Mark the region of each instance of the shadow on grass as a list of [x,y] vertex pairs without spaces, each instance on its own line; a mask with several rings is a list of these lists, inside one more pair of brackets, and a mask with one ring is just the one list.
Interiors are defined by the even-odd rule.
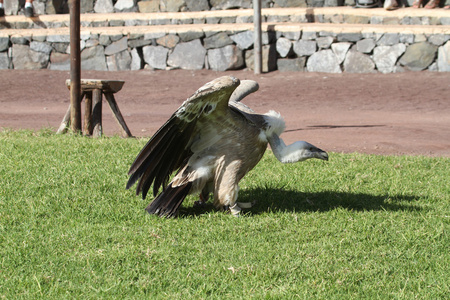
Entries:
[[[380,210],[393,211],[412,211],[423,210],[418,206],[404,203],[414,201],[417,197],[406,195],[381,195],[377,196],[368,194],[327,191],[312,193],[306,193],[288,190],[272,188],[258,188],[250,190],[242,190],[239,194],[239,202],[247,202],[258,201],[252,208],[242,210],[246,213],[253,214],[259,214],[267,212],[313,212],[324,212],[339,208],[346,209],[350,211],[376,211]],[[181,207],[179,217],[202,214],[211,211],[216,211],[210,201],[203,207]]]

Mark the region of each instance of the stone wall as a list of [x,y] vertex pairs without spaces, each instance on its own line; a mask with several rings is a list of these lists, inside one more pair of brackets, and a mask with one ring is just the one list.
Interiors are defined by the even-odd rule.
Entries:
[[[367,28],[362,32],[341,31],[333,32],[332,28],[315,30],[311,27],[286,25],[264,28],[263,37],[263,72],[275,70],[288,71],[340,73],[340,72],[365,73],[379,72],[384,73],[425,70],[446,72],[450,71],[450,34],[381,32]],[[112,32],[82,32],[81,39],[82,70],[113,70],[166,69],[177,68],[197,70],[205,68],[220,71],[244,68],[253,68],[253,33],[250,25],[240,24],[241,28],[216,30],[206,28],[200,29],[192,25],[183,26],[178,30],[158,30],[158,28],[143,31],[131,30],[125,33]],[[34,30],[31,36],[20,35],[0,36],[0,69],[34,69],[69,70],[69,34],[49,34],[44,31]]]
[[[252,8],[252,0],[81,0],[81,13],[94,13],[139,12],[147,13],[156,12],[175,12],[198,11],[235,9],[241,9]],[[262,8],[291,7],[323,7],[346,6],[351,6],[355,4],[355,0],[262,0],[261,4]],[[51,14],[65,14],[69,12],[67,0],[34,0],[33,4],[35,11],[38,15]],[[6,15],[12,15],[23,14],[22,8],[24,1],[6,0],[4,2]],[[412,6],[413,0],[399,1],[406,6]],[[441,6],[450,4],[450,0],[442,1]]]

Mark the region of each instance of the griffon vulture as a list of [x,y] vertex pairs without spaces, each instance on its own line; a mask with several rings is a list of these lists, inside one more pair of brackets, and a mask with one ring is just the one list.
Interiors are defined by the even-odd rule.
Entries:
[[[291,163],[313,158],[328,160],[328,153],[304,141],[299,141],[287,146],[279,136],[285,129],[285,122],[278,113],[271,111],[265,114],[257,114],[239,101],[247,95],[257,90],[257,82],[245,80],[240,86],[240,80],[230,76],[224,76],[207,83],[199,89],[181,105],[164,125],[160,128],[139,153],[129,170],[130,177],[127,186],[127,190],[137,182],[136,194],[141,193],[144,200],[149,189],[153,183],[153,196],[157,195],[162,185],[163,191],[145,208],[149,213],[169,217],[175,216],[180,205],[188,194],[200,194],[200,202],[207,201],[210,193],[214,193],[214,207],[229,209],[233,215],[238,215],[241,209],[237,201],[240,181],[260,161],[269,143],[277,159],[283,163]],[[173,179],[169,182],[170,176],[177,171]]]

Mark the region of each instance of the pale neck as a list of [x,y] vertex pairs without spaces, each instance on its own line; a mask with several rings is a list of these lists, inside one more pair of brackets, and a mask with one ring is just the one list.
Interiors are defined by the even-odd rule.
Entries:
[[278,135],[274,134],[269,137],[268,138],[269,143],[275,156],[280,162],[285,163],[291,163],[296,162],[302,160],[302,155],[298,148],[295,144],[292,144],[287,146],[284,142]]

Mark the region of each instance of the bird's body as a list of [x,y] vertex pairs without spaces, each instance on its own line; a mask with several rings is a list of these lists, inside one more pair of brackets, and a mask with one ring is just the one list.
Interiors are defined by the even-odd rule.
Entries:
[[[329,158],[325,152],[305,142],[300,147],[316,150],[311,157],[304,156],[304,153],[297,157],[298,149],[289,149],[279,137],[285,127],[284,122],[280,115],[272,111],[263,115],[257,114],[238,101],[247,94],[257,89],[256,83],[250,88],[245,85],[241,89],[237,89],[240,81],[234,77],[224,76],[208,83],[198,90],[194,95],[187,99],[165,124],[156,133],[138,155],[129,172],[131,176],[127,185],[127,189],[139,180],[136,191],[145,197],[152,183],[155,197],[161,185],[164,189],[146,209],[150,213],[162,216],[174,216],[187,194],[200,193],[201,199],[207,200],[209,194],[213,193],[215,207],[229,207],[235,215],[241,210],[236,205],[239,188],[238,183],[261,159],[269,142],[279,160],[286,159],[286,162],[297,161],[315,157],[325,159]],[[166,184],[172,173],[179,170],[167,186]]]
[[210,142],[207,146],[195,143],[192,145],[193,153],[188,162],[180,172],[174,177],[173,182],[178,185],[187,179],[196,178],[192,183],[191,193],[197,193],[202,191],[205,186],[212,183],[218,189],[212,189],[219,195],[214,195],[217,201],[216,206],[221,206],[230,205],[230,202],[225,200],[225,195],[231,195],[237,184],[249,171],[255,167],[263,155],[267,147],[267,141],[259,139],[260,131],[257,127],[252,127],[244,131],[239,129],[247,123],[242,116],[230,109],[227,113],[207,122],[199,120],[198,125],[207,136],[202,136],[197,143],[202,143],[204,139]]

